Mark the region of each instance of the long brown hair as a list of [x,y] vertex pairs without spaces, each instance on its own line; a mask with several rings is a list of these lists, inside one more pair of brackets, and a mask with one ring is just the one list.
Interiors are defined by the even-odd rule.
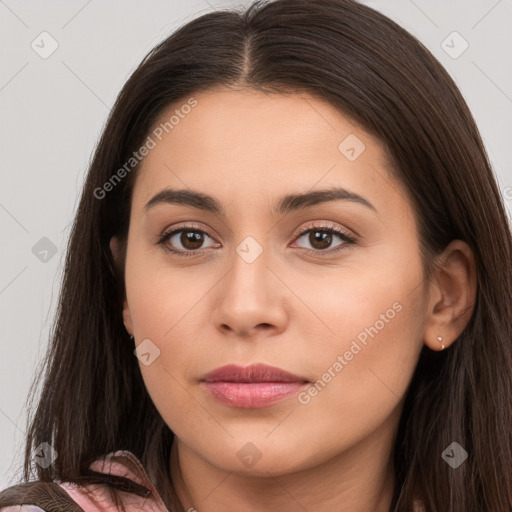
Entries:
[[[477,127],[458,88],[443,67],[419,41],[384,15],[353,0],[277,0],[270,2],[258,1],[246,8],[213,12],[192,20],[155,47],[128,79],[111,111],[88,172],[69,242],[58,312],[41,372],[32,387],[44,376],[44,383],[33,418],[29,418],[23,478],[30,479],[34,447],[47,441],[59,454],[49,468],[36,467],[38,480],[60,479],[74,482],[107,481],[113,489],[131,489],[106,476],[92,475],[87,468],[92,460],[116,449],[128,449],[141,459],[170,511],[181,510],[170,482],[169,463],[173,434],[160,416],[146,391],[132,344],[122,322],[123,270],[115,265],[108,244],[113,234],[126,241],[132,191],[137,165],[102,196],[98,192],[143,143],[158,116],[172,103],[212,87],[249,87],[266,92],[281,93],[303,91],[327,101],[383,142],[393,164],[393,174],[407,189],[416,215],[426,279],[436,257],[454,238],[467,242],[475,254],[478,283],[477,299],[471,320],[457,341],[439,354],[424,347],[405,398],[393,458],[396,486],[391,510],[411,512],[415,497],[424,503],[426,512],[509,512],[512,506],[512,244],[507,215]],[[455,440],[470,454],[461,466],[453,470],[440,455]]]

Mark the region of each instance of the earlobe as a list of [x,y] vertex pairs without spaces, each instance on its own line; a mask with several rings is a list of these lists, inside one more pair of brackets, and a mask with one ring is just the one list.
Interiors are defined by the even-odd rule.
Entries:
[[460,240],[453,240],[439,257],[434,274],[429,284],[429,298],[425,325],[424,340],[425,344],[433,350],[441,350],[455,342],[469,322],[475,306],[477,287],[477,280],[475,260],[473,253],[468,244]]

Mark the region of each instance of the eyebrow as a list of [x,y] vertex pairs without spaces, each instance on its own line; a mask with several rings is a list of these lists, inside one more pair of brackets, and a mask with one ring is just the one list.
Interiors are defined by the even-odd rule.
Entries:
[[[326,202],[338,200],[344,200],[354,202],[362,205],[377,212],[376,208],[365,198],[342,187],[334,187],[330,188],[302,193],[289,194],[281,198],[273,210],[274,214],[282,215],[295,211],[299,211]],[[159,204],[178,204],[188,206],[216,214],[220,215],[224,215],[225,211],[221,203],[211,196],[197,191],[181,189],[173,189],[167,188],[162,190],[152,197],[146,204],[145,209],[147,211]]]

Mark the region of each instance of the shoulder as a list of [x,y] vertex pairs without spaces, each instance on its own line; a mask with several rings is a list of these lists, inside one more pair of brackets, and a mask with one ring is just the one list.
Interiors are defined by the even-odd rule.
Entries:
[[0,492],[0,512],[52,512],[63,509],[63,507],[71,512],[83,512],[81,508],[76,504],[64,489],[54,482],[32,481],[14,485],[5,489]]
[[[96,472],[123,477],[146,487],[149,491],[147,495],[142,497],[132,493],[123,493],[123,505],[129,509],[137,510],[142,509],[149,512],[168,512],[162,500],[138,458],[132,452],[125,450],[117,450],[106,455],[91,463],[90,468]],[[86,511],[111,512],[118,511],[110,497],[108,486],[103,484],[93,484],[83,487],[71,482],[59,482],[60,486],[70,495],[72,499]]]
[[[73,482],[64,481],[48,482],[39,482],[35,481],[16,485],[3,490],[0,494],[0,512],[51,512],[59,510],[82,512],[113,512],[117,510],[110,496],[109,487],[105,484],[92,484],[81,486]],[[143,497],[130,493],[123,493],[123,504],[129,508],[140,509],[144,506],[144,510],[155,512],[168,512],[141,463],[133,453],[125,450],[118,450],[95,460],[89,467],[96,472],[123,477],[131,480],[150,489],[147,497]]]

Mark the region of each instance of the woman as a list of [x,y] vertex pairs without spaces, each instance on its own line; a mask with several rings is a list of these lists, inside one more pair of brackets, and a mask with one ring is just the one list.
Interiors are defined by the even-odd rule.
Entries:
[[505,210],[478,131],[466,104],[448,73],[418,41],[383,15],[351,0],[280,0],[253,4],[244,12],[215,12],[192,20],[152,50],[126,83],[113,108],[90,167],[69,244],[58,318],[48,354],[43,392],[29,428],[24,469],[27,482],[34,458],[38,484],[20,484],[0,493],[0,508],[23,503],[46,509],[207,511],[234,510],[297,511],[509,511],[512,505],[512,380],[511,235]]

